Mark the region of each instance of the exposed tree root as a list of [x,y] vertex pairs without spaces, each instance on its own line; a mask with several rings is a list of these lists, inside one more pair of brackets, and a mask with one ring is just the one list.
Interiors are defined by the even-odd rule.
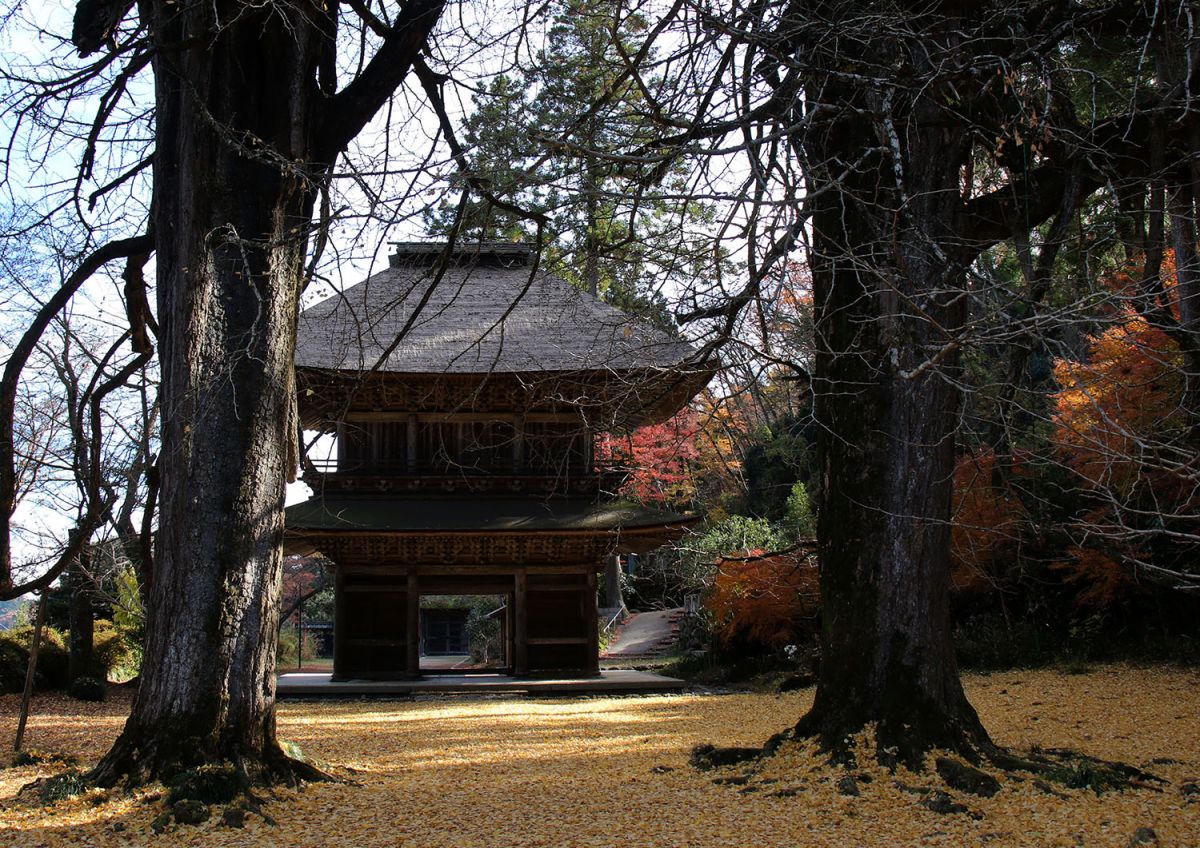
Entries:
[[934,769],[949,788],[972,795],[990,797],[1001,790],[1001,783],[991,771],[997,771],[1019,782],[1032,777],[1043,783],[1043,790],[1055,795],[1054,785],[1068,789],[1090,789],[1097,792],[1130,788],[1159,792],[1166,780],[1148,771],[1125,763],[1101,759],[1068,749],[1036,749],[1023,755],[995,745],[977,721],[947,723],[939,731],[922,736],[908,724],[909,737],[901,741],[882,724],[865,725],[833,735],[813,729],[821,724],[811,712],[794,727],[773,736],[760,748],[722,748],[704,744],[693,748],[690,763],[702,770],[742,764],[753,770],[787,743],[814,740],[832,765],[855,769],[862,751],[863,731],[874,737],[872,758],[893,771],[902,764],[914,772],[927,771],[929,755],[944,752],[934,758]]
[[951,707],[927,702],[915,689],[889,699],[881,717],[867,712],[821,706],[820,692],[815,706],[786,735],[792,738],[811,738],[837,763],[853,767],[860,753],[854,740],[868,727],[874,740],[874,758],[881,764],[893,770],[902,764],[914,772],[924,770],[926,755],[935,750],[951,752],[974,764],[979,764],[998,750],[969,702],[962,696]]
[[[279,786],[297,787],[306,782],[338,782],[342,780],[311,762],[292,755],[273,739],[261,753],[241,752],[225,759],[205,758],[197,745],[188,750],[187,743],[165,742],[163,736],[155,737],[141,745],[132,744],[128,727],[110,751],[91,772],[76,775],[83,788],[113,788],[121,785],[126,791],[158,780],[167,786],[163,811],[150,826],[157,833],[176,824],[194,824],[207,819],[215,807],[224,807],[222,815],[231,826],[241,827],[245,814],[254,814],[273,826],[276,822],[263,808],[270,799],[259,794],[256,790]],[[30,787],[31,795],[46,796],[46,782],[57,778],[47,778]]]
[[262,751],[205,752],[202,746],[188,746],[187,741],[166,740],[160,735],[140,743],[134,740],[128,726],[109,752],[86,776],[88,783],[100,787],[112,787],[121,783],[130,788],[157,780],[169,785],[182,773],[195,769],[228,767],[236,776],[240,787],[247,790],[254,786],[298,786],[305,782],[336,782],[340,779],[309,761],[292,756],[275,740],[269,741]]
[[311,762],[292,755],[273,739],[261,754],[244,753],[218,761],[216,757],[206,762],[198,747],[154,737],[141,746],[131,743],[128,727],[108,754],[87,774],[72,770],[36,781],[22,788],[20,795],[33,803],[46,803],[93,788],[123,788],[127,790],[159,780],[167,787],[161,812],[150,826],[156,834],[178,825],[196,824],[209,818],[217,807],[227,826],[242,827],[246,814],[254,814],[272,826],[276,822],[263,808],[270,799],[255,791],[281,785],[294,787],[306,782],[341,782],[339,778]]
[[1068,749],[1036,749],[1024,756],[997,747],[987,760],[996,767],[1008,773],[1022,772],[1034,775],[1069,788],[1088,788],[1098,792],[1113,789],[1126,788],[1145,789],[1158,792],[1167,781],[1149,771],[1124,763],[1102,759]]

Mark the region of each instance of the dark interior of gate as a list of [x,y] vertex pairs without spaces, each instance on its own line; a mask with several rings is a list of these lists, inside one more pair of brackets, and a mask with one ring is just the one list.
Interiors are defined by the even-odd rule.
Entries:
[[[688,364],[696,352],[685,343],[544,273],[533,273],[530,249],[522,245],[474,245],[447,258],[441,245],[401,244],[389,269],[302,313],[296,361],[302,427],[325,435],[335,446],[321,459],[305,457],[303,471],[314,497],[287,509],[285,547],[293,553],[320,552],[335,564],[334,679],[399,679],[434,673],[485,671],[527,675],[594,675],[598,673],[597,575],[612,553],[648,550],[678,536],[697,518],[623,502],[614,497],[627,471],[601,459],[594,450],[598,435],[666,419],[711,378],[713,363]],[[450,655],[461,616],[428,600],[443,597],[494,596],[501,659],[450,670],[433,657]]]
[[[598,669],[598,653],[594,571],[539,573],[535,571],[472,575],[439,575],[434,567],[427,575],[386,576],[338,570],[336,595],[334,657],[334,679],[406,679],[426,674],[508,673],[513,674],[595,674]],[[495,596],[502,598],[498,616],[502,650],[498,658],[449,666],[428,660],[443,654],[471,654],[469,640],[458,650],[453,650],[453,628],[447,627],[444,635],[433,632],[435,622],[453,623],[453,617],[421,606],[421,599],[430,595]],[[437,638],[445,638],[449,645],[435,644]]]

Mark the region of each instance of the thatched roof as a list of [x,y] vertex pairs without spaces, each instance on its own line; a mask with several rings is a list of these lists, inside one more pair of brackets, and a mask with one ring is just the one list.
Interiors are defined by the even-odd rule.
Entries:
[[[368,370],[381,360],[380,372],[419,374],[468,374],[676,369],[696,353],[689,344],[608,305],[547,273],[532,273],[530,249],[525,245],[476,245],[443,262],[441,245],[400,244],[389,268],[302,312],[295,363],[302,368],[348,371]],[[711,366],[691,368],[711,373]]]

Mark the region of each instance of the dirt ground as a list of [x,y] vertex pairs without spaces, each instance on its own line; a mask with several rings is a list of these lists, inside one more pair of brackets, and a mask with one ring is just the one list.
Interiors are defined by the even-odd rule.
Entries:
[[[279,710],[280,734],[352,782],[278,791],[266,809],[278,826],[253,817],[243,829],[226,827],[218,815],[198,826],[179,826],[159,836],[148,827],[161,808],[141,791],[133,795],[92,793],[47,808],[14,803],[19,787],[62,766],[30,766],[0,770],[0,846],[92,845],[464,846],[974,846],[1129,846],[1136,837],[1161,846],[1200,847],[1200,706],[1200,670],[1098,666],[1081,675],[1045,670],[967,676],[968,693],[997,742],[1017,749],[1068,748],[1145,767],[1166,780],[1160,787],[1096,794],[1088,790],[1038,789],[1032,779],[1001,775],[1003,789],[991,799],[950,792],[968,810],[941,815],[922,806],[923,789],[945,788],[935,774],[892,774],[874,765],[853,770],[861,795],[843,796],[836,785],[846,774],[803,745],[791,745],[742,782],[745,766],[700,773],[686,763],[694,744],[756,745],[796,720],[811,702],[812,690],[778,695],[700,695],[544,700],[510,698],[284,703]],[[128,694],[95,706],[52,695],[37,699],[26,746],[74,754],[85,764],[95,760],[117,734],[128,706]],[[8,746],[14,732],[17,698],[0,697],[0,736]]]

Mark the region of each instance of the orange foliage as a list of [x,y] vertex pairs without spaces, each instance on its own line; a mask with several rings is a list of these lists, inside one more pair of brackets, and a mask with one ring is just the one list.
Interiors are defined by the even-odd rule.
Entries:
[[798,643],[817,631],[820,608],[818,575],[816,557],[797,552],[764,556],[762,551],[752,551],[748,557],[725,558],[720,561],[713,588],[706,602],[714,617],[714,631],[726,646],[753,645],[777,648]]
[[698,482],[703,501],[710,506],[718,501],[721,493],[740,490],[741,484],[741,447],[749,430],[744,412],[726,398],[718,398],[711,392],[705,391],[696,399],[699,405],[700,431],[696,440],[698,455],[696,465]]
[[1184,427],[1182,360],[1177,344],[1168,334],[1125,307],[1117,323],[1089,341],[1087,361],[1057,360],[1054,370],[1060,389],[1056,398],[1055,426],[1056,440],[1069,465],[1091,486],[1107,488],[1120,496],[1130,494],[1143,469],[1144,444],[1161,441],[1161,434]]
[[[1199,506],[1194,485],[1196,459],[1187,448],[1188,417],[1184,403],[1184,361],[1177,342],[1162,328],[1154,326],[1128,304],[1112,310],[1110,327],[1089,339],[1085,361],[1058,359],[1053,369],[1059,386],[1054,417],[1056,449],[1069,468],[1077,474],[1093,508],[1079,519],[1080,536],[1104,539],[1113,547],[1105,552],[1075,546],[1058,567],[1066,572],[1068,581],[1082,586],[1079,605],[1102,611],[1118,605],[1133,586],[1133,579],[1114,557],[1142,558],[1153,554],[1131,546],[1128,522],[1140,522],[1151,516],[1194,514]],[[1163,306],[1177,320],[1173,255],[1168,254],[1163,264]],[[1104,281],[1111,290],[1126,297],[1138,294],[1137,278],[1120,271]]]
[[1129,597],[1135,582],[1128,568],[1121,565],[1098,551],[1076,547],[1072,547],[1067,551],[1068,560],[1054,567],[1066,573],[1066,582],[1080,587],[1081,591],[1076,597],[1076,602],[1080,607],[1101,612],[1113,610]]
[[720,493],[737,487],[741,464],[738,458],[738,442],[747,430],[740,413],[734,406],[722,402],[706,391],[697,398],[697,408],[685,408],[666,422],[642,427],[625,436],[605,435],[597,439],[596,454],[599,459],[631,468],[630,474],[620,493],[643,503],[685,508],[697,501],[708,503],[715,501]]
[[1004,555],[1006,547],[1017,537],[1023,514],[1022,506],[1016,499],[992,484],[995,454],[988,448],[975,454],[961,456],[956,464],[955,477],[951,552],[953,561],[952,584],[955,591],[979,591],[989,587],[1000,557]]

